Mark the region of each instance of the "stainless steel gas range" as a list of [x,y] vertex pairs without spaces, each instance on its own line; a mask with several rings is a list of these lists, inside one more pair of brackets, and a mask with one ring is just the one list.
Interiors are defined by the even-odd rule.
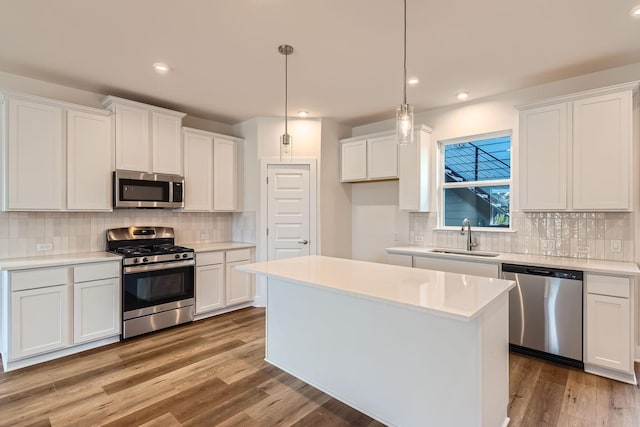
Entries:
[[193,321],[194,313],[194,249],[176,246],[173,227],[127,227],[107,230],[107,250],[123,256],[122,292],[123,310],[122,317],[123,321],[122,338],[124,339],[176,325]]

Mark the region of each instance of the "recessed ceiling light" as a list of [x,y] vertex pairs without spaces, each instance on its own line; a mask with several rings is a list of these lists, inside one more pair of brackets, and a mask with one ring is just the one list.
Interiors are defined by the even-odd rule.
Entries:
[[309,113],[306,111],[299,111],[298,114],[299,117],[307,117]]
[[468,98],[469,94],[466,92],[459,92],[456,96],[458,100],[464,100]]
[[415,85],[419,83],[419,79],[417,78],[411,78],[408,80],[408,84],[413,85]]
[[630,13],[632,17],[636,17],[636,18],[640,17],[640,5],[637,5],[631,9]]
[[153,64],[153,67],[157,73],[163,74],[167,73],[170,69],[170,68],[167,64],[159,62]]

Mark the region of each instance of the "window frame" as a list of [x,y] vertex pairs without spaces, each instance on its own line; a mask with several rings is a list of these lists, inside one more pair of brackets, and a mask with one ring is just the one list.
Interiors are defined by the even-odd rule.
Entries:
[[[461,226],[448,226],[444,225],[445,215],[444,207],[445,200],[444,193],[446,189],[456,188],[477,187],[486,186],[493,187],[509,185],[509,193],[513,194],[513,133],[512,129],[506,129],[504,130],[477,134],[447,139],[438,140],[437,191],[438,202],[436,231],[441,230],[446,231],[459,230]],[[445,147],[454,144],[468,143],[509,136],[511,145],[509,158],[510,166],[508,179],[453,182],[448,183],[444,182],[445,158]],[[474,231],[505,233],[506,232],[514,232],[512,220],[513,205],[512,207],[513,197],[510,197],[509,210],[509,223],[508,227],[488,227],[472,226]]]

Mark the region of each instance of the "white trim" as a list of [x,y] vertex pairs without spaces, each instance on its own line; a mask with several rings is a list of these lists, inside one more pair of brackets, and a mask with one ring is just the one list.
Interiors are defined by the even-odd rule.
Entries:
[[493,187],[498,186],[511,185],[511,179],[503,179],[490,181],[485,180],[481,181],[466,181],[443,183],[442,185],[442,189],[456,188],[475,187]]
[[[309,165],[309,182],[310,192],[309,196],[310,204],[310,254],[315,255],[320,253],[319,228],[318,220],[320,211],[319,194],[319,185],[320,181],[317,172],[318,159],[308,157],[294,158],[290,161],[283,162],[277,157],[259,158],[260,167],[259,204],[259,211],[257,220],[256,251],[256,262],[266,261],[268,256],[268,251],[266,233],[268,220],[267,216],[268,196],[266,179],[268,175],[268,165]],[[256,295],[253,306],[262,307],[266,306],[266,278],[262,276],[256,276]]]
[[581,99],[631,90],[633,94],[637,92],[640,84],[640,81],[632,81],[626,83],[618,84],[601,88],[584,91],[568,95],[560,96],[546,99],[541,101],[537,101],[525,104],[517,105],[514,107],[518,110],[526,110],[528,109],[542,107],[555,104],[575,101]]

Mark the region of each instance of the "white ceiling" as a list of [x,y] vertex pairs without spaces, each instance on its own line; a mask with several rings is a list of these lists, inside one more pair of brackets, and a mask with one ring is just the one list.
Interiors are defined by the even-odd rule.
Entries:
[[[276,49],[281,44],[292,44],[296,51],[289,59],[289,114],[305,109],[314,117],[329,117],[353,126],[391,117],[402,98],[402,0],[0,0],[0,70],[100,93],[116,95],[180,110],[196,116],[233,124],[255,116],[282,116],[284,107],[284,58]],[[470,100],[502,92],[609,68],[640,62],[640,19],[631,18],[629,11],[639,0],[487,0],[408,0],[408,75],[420,77],[420,85],[409,88],[408,101],[419,111],[458,102],[453,95],[462,90],[470,91]],[[173,69],[168,75],[156,75],[150,65],[158,60],[168,63]]]

